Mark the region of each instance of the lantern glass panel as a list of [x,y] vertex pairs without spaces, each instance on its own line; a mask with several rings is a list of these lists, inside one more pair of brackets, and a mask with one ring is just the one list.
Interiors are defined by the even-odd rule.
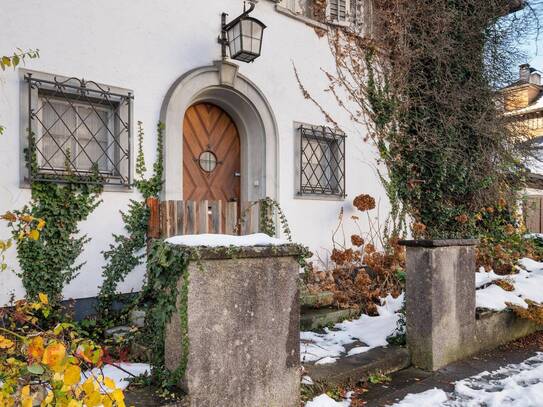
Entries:
[[236,24],[231,28],[227,32],[231,55],[234,55],[241,51],[241,42],[240,27],[240,23]]

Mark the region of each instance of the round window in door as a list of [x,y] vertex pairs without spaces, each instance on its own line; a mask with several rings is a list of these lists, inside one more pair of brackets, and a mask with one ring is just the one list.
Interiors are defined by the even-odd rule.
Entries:
[[210,173],[214,171],[217,165],[217,159],[214,153],[210,151],[205,151],[200,154],[199,161],[200,168],[204,171]]
[[239,134],[235,124],[228,114],[220,108],[212,104],[206,103],[198,103],[186,110],[183,126],[183,200],[240,201],[240,143]]

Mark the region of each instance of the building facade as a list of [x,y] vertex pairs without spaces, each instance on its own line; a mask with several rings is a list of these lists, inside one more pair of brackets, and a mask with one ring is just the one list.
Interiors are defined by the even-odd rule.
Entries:
[[[85,178],[96,166],[106,183],[101,204],[79,228],[91,238],[80,260],[86,262],[79,275],[64,289],[64,298],[88,298],[96,295],[101,281],[102,253],[112,241],[112,233],[124,233],[119,211],[126,209],[130,199],[141,199],[133,187],[137,122],[142,121],[145,130],[144,147],[148,168],[155,158],[157,122],[165,124],[164,143],[165,167],[162,200],[207,199],[251,201],[270,196],[279,202],[286,215],[295,241],[305,244],[321,256],[326,258],[341,207],[347,217],[354,213],[352,198],[361,192],[373,195],[379,203],[381,215],[387,214],[387,200],[377,177],[375,149],[364,140],[366,130],[352,121],[326,89],[329,83],[322,70],[334,71],[334,62],[325,33],[330,24],[364,24],[370,10],[358,1],[332,0],[319,12],[325,16],[317,19],[313,5],[320,2],[259,0],[251,15],[266,24],[262,40],[261,56],[251,63],[221,58],[221,13],[228,13],[228,22],[243,12],[241,0],[162,0],[154,3],[146,0],[95,0],[82,2],[23,0],[16,2],[2,1],[3,23],[0,29],[0,53],[9,55],[16,49],[39,49],[40,57],[14,70],[0,71],[0,122],[6,129],[0,144],[0,212],[20,208],[30,201],[29,180],[43,178],[53,182],[64,169],[67,157],[77,176]],[[0,274],[0,302],[5,303],[13,292],[18,299],[25,294],[18,276],[15,252],[11,249],[7,261],[14,269]],[[295,67],[303,84],[339,124],[340,129],[331,128],[320,109],[304,97],[294,71]],[[31,174],[25,164],[24,151],[28,146],[29,128],[34,136],[38,170]],[[142,267],[129,275],[119,288],[124,292],[139,290],[145,272]],[[8,228],[2,228],[0,237],[8,237]],[[346,229],[347,240],[354,230]]]
[[[504,89],[506,114],[510,116],[514,121],[522,124],[523,128],[540,148],[543,148],[543,89],[540,71],[528,64],[524,64],[519,67],[519,76],[518,80]],[[537,233],[543,232],[543,161],[536,159],[530,159],[528,164],[530,171],[527,179],[525,212],[525,222],[529,231]],[[542,154],[536,154],[543,159]]]

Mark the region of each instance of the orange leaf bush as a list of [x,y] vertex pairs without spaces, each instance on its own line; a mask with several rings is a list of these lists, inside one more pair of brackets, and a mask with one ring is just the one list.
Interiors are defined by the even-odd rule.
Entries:
[[[50,329],[45,330],[39,329],[38,316],[50,313],[50,306],[46,295],[40,293],[38,302],[17,301],[14,306],[4,311],[0,318],[3,323],[0,328],[0,407],[25,406],[31,407],[35,405],[62,407],[102,406],[111,407],[125,407],[123,391],[117,388],[113,380],[92,374],[92,369],[101,365],[103,353],[102,348],[90,340],[79,336],[71,323],[62,322]],[[84,370],[90,372],[87,378],[82,374]]]

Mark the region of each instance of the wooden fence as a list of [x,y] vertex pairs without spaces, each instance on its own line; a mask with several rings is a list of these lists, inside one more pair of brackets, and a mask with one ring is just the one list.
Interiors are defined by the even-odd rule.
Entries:
[[214,201],[180,201],[174,200],[160,201],[155,198],[149,198],[147,202],[150,209],[150,216],[148,228],[148,234],[150,238],[168,237],[179,235],[212,233],[217,234],[245,235],[258,232],[260,221],[260,202],[236,202]]

